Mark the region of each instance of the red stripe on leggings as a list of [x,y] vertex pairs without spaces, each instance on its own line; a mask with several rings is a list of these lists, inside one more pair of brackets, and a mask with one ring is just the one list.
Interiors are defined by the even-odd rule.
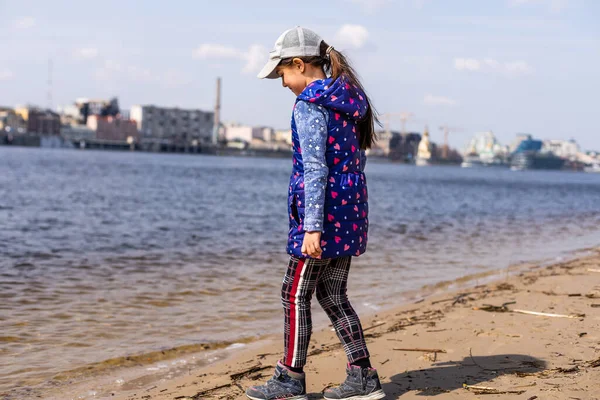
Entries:
[[295,332],[297,328],[296,325],[296,301],[297,291],[299,290],[298,285],[303,268],[305,263],[305,259],[300,259],[296,268],[294,275],[294,280],[290,294],[289,303],[290,301],[290,324],[289,341],[287,355],[285,362],[285,365],[293,367],[292,363],[295,345]]

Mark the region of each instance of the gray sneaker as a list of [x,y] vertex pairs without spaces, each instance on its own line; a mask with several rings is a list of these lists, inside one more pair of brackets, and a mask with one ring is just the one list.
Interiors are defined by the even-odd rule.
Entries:
[[307,400],[305,378],[305,373],[296,373],[287,369],[281,362],[278,362],[275,371],[274,375],[265,385],[249,387],[246,391],[246,396],[253,400],[272,400],[276,399],[297,400]]
[[339,386],[325,390],[324,394],[324,398],[330,400],[348,399],[363,400],[375,400],[384,398],[385,394],[383,390],[376,370],[371,368],[362,368],[358,366],[348,365],[346,370],[347,374],[346,380]]

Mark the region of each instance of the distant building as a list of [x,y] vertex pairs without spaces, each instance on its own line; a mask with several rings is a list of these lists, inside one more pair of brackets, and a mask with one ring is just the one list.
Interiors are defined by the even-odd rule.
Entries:
[[392,132],[391,137],[389,140],[389,155],[390,159],[410,163],[416,160],[419,144],[422,138],[421,134],[415,132],[409,133]]
[[544,142],[544,148],[551,151],[556,155],[562,158],[573,161],[576,160],[580,151],[579,145],[573,140],[566,141],[564,140],[548,140]]
[[57,110],[60,115],[62,125],[86,125],[88,117],[93,115],[102,116],[123,116],[123,114],[120,110],[117,97],[108,100],[104,99],[99,99],[77,98],[74,103],[70,105],[57,107]]
[[26,130],[26,126],[25,122],[21,116],[16,113],[14,109],[6,107],[0,107],[0,131],[13,134],[24,133]]
[[59,135],[61,126],[60,115],[50,110],[45,110],[33,107],[20,107],[15,109],[15,113],[23,119],[27,133],[38,135]]
[[203,142],[211,141],[214,122],[214,113],[204,111],[197,109],[185,109],[161,107],[150,105],[136,105],[131,108],[130,113],[130,118],[136,121],[139,132],[142,138],[167,139],[178,141],[199,140]]
[[290,129],[287,129],[283,130],[275,130],[273,140],[277,142],[288,143],[286,144],[292,145],[292,140],[291,133]]
[[56,109],[60,116],[61,123],[63,126],[68,125],[80,125],[84,124],[82,116],[80,111],[80,107],[75,104],[71,105],[65,106],[60,106]]
[[139,134],[136,121],[128,119],[123,119],[111,116],[103,117],[104,116],[90,115],[87,120],[87,127],[95,132],[96,139],[118,141],[126,141],[130,140],[139,141]]
[[255,127],[237,124],[225,124],[225,139],[228,141],[241,141],[247,143],[251,143],[257,140],[265,142],[271,142],[275,136],[275,131],[273,128],[265,127]]
[[80,141],[91,140],[95,139],[96,135],[96,131],[86,126],[82,125],[73,124],[71,125],[63,125],[61,129],[61,136],[65,139],[72,141]]

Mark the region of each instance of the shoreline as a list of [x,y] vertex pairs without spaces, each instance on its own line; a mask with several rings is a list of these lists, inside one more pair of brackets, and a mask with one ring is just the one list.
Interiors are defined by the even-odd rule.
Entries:
[[[364,318],[364,328],[374,363],[380,372],[387,398],[417,399],[427,395],[434,395],[438,398],[473,398],[473,394],[482,394],[489,388],[489,398],[503,399],[516,394],[560,399],[569,398],[593,399],[600,394],[600,333],[597,329],[600,323],[600,310],[589,305],[600,303],[600,269],[600,250],[595,249],[594,254],[548,265],[531,265],[504,279],[431,296],[424,300]],[[269,378],[280,351],[277,341],[255,349],[248,349],[230,358],[139,393],[115,395],[116,400],[157,399],[245,398],[243,388]],[[345,355],[334,332],[324,329],[313,334],[306,368],[309,398],[320,398],[320,390],[344,379]],[[500,306],[510,300],[517,303],[506,307],[571,316],[572,318],[548,317],[508,312],[486,312],[480,309],[487,303]],[[452,346],[457,340],[463,342],[464,347]],[[411,351],[417,349],[441,351]],[[547,380],[545,386],[537,380]],[[466,321],[467,313],[472,321]],[[510,342],[522,342],[515,346]]]
[[[278,334],[270,334],[248,341],[241,341],[230,344],[228,348],[203,353],[208,363],[189,363],[185,360],[166,357],[172,364],[159,375],[148,374],[128,380],[108,380],[104,377],[91,376],[85,385],[66,386],[47,391],[48,399],[80,398],[133,400],[140,399],[161,399],[186,398],[199,399],[209,395],[215,398],[245,398],[240,388],[257,383],[252,378],[267,380],[278,356],[281,339]],[[399,334],[406,335],[405,330],[416,329],[415,335],[419,336],[418,326],[433,328],[457,307],[505,292],[515,292],[516,285],[512,281],[518,281],[523,276],[534,276],[532,284],[547,271],[566,266],[591,263],[600,268],[600,249],[582,249],[572,253],[573,258],[568,261],[544,261],[536,263],[524,263],[497,270],[474,274],[449,281],[423,287],[404,297],[408,302],[392,308],[362,316],[369,347],[393,344]],[[309,373],[309,392],[315,393],[320,381],[318,371],[333,369],[342,381],[345,357],[334,333],[325,328],[315,330],[311,342],[310,355],[306,369]],[[374,366],[378,367],[387,393],[391,384],[385,364],[390,363],[377,351],[371,350]],[[411,353],[407,355],[420,361],[443,360],[447,353]],[[80,390],[87,386],[93,386],[104,380],[104,390]],[[456,327],[451,325],[445,329],[428,329],[427,332],[439,335]],[[600,298],[600,273],[597,273],[595,282],[598,287],[598,298]],[[473,317],[481,319],[485,313],[478,311]],[[257,367],[244,374],[244,366]],[[224,385],[224,387],[210,392],[204,391]],[[338,361],[333,365],[329,365],[333,358]],[[592,335],[592,329],[588,329],[586,335]],[[599,321],[600,309],[595,314]],[[37,394],[34,387],[30,394]]]

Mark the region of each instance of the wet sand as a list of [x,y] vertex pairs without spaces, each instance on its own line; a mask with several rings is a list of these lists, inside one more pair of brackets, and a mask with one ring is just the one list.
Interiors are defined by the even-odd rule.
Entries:
[[[429,297],[419,302],[362,319],[374,365],[378,368],[388,399],[476,399],[484,395],[486,399],[600,399],[600,249],[594,249],[590,254],[571,261],[545,266],[531,266],[514,275],[492,282]],[[108,398],[121,400],[242,399],[245,388],[270,378],[274,364],[281,354],[281,340],[275,336],[272,341],[260,346],[243,349],[233,357],[203,368],[193,369],[185,375],[155,384],[148,388],[127,393],[116,393]],[[309,399],[319,399],[325,387],[339,383],[345,376],[345,355],[334,332],[329,328],[314,333],[306,369]],[[550,316],[522,313],[517,310],[554,314]]]

